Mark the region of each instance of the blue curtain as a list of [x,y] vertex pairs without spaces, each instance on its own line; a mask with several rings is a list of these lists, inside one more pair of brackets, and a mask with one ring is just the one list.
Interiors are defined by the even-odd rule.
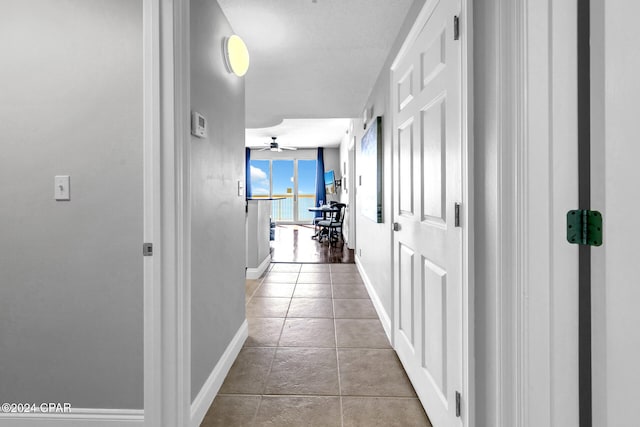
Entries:
[[[316,177],[316,206],[320,206],[321,199],[325,205],[326,203],[326,195],[325,190],[324,171],[323,148],[318,148],[317,156]],[[322,212],[316,212],[314,216],[318,217],[322,216]]]
[[248,146],[245,149],[245,162],[246,166],[245,183],[245,190],[246,198],[248,198],[252,197],[251,183],[250,160],[250,156],[251,150]]

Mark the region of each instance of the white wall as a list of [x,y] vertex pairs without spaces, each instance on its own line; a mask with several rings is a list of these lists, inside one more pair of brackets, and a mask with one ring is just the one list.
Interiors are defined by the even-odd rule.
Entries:
[[638,261],[640,257],[640,248],[637,244],[640,234],[637,228],[629,225],[628,212],[637,212],[640,207],[638,192],[640,147],[638,143],[638,114],[640,55],[638,44],[640,29],[636,22],[640,4],[626,0],[598,0],[591,2],[591,126],[591,209],[601,210],[603,217],[603,246],[591,248],[592,327],[593,421],[594,426],[621,426],[636,423],[634,410],[639,399],[640,369],[638,354],[640,350],[640,313],[638,306],[640,291],[638,276]]
[[[69,402],[75,408],[143,408],[143,382],[142,169],[142,2],[133,0],[58,1],[36,0],[4,0],[0,17],[0,50],[3,56],[0,71],[0,286],[0,401],[5,402]],[[71,175],[71,202],[54,202],[54,175]]]
[[222,47],[223,38],[234,34],[216,1],[192,0],[191,5],[191,108],[206,116],[209,135],[203,139],[191,137],[191,294],[192,308],[191,331],[191,399],[195,398],[245,319],[245,197],[237,194],[237,182],[245,180],[244,155],[244,80],[228,73],[223,62]]

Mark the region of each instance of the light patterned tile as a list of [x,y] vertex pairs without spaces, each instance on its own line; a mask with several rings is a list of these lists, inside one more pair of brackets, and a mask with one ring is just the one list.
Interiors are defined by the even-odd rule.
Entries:
[[317,318],[333,318],[333,307],[332,300],[328,298],[293,298],[287,315],[288,317]]
[[265,394],[292,395],[308,394],[317,395],[339,395],[336,349],[299,348],[278,348],[274,359],[265,390]]
[[331,277],[330,273],[326,272],[313,272],[309,273],[300,273],[296,283],[331,283]]
[[368,318],[377,319],[378,317],[372,302],[368,299],[334,299],[335,318]]
[[387,349],[391,347],[382,325],[378,319],[335,319],[337,347],[354,348],[383,348]]
[[301,266],[301,264],[277,263],[273,263],[270,272],[274,273],[277,272],[296,273],[300,272]]
[[340,401],[340,397],[300,396],[301,397],[278,396],[264,396],[255,422],[256,427],[341,427]]
[[246,313],[247,317],[286,317],[287,311],[289,307],[290,298],[276,298],[258,297],[254,296],[247,304]]
[[399,397],[415,397],[415,392],[394,350],[390,349],[338,349],[339,368],[342,396],[376,396]]
[[426,415],[422,406],[417,398],[397,398],[375,397],[343,397],[343,405],[344,427],[433,427]]
[[218,395],[209,409],[200,427],[249,427],[253,426],[258,407],[261,401],[261,396]]
[[316,348],[323,347],[333,348],[336,346],[335,329],[333,319],[315,318],[288,318],[285,322],[281,337],[279,342],[279,346],[284,347],[312,347]]
[[257,290],[254,295],[256,297],[279,297],[290,298],[293,294],[295,284],[280,283],[263,283]]
[[220,394],[259,394],[263,393],[269,370],[275,354],[276,348],[243,348],[234,362],[220,390]]
[[249,330],[248,337],[244,345],[246,347],[273,347],[277,346],[285,319],[283,318],[256,318],[248,317],[248,322]]

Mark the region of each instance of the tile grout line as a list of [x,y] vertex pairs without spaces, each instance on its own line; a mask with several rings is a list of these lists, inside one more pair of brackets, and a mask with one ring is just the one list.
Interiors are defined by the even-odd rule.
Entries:
[[[276,393],[268,394],[258,394],[236,393],[220,393],[216,396],[233,397],[304,397],[317,397],[321,398],[330,397],[340,398],[341,396],[337,394],[300,394],[302,393],[295,394],[280,394]],[[375,398],[401,400],[419,400],[419,398],[415,396],[387,395],[354,394],[352,395],[345,395],[343,397],[373,399]]]
[[[262,404],[264,396],[264,388],[259,396],[260,399],[257,406],[255,410],[250,424],[252,427],[256,425],[258,414]],[[262,278],[259,285],[253,293],[246,303],[248,307],[248,304],[253,298],[255,294],[258,290],[263,284],[266,277],[270,272],[273,267],[271,264]],[[270,369],[275,357],[275,349],[274,351],[274,355],[270,365]],[[266,388],[266,378],[264,387]],[[256,319],[258,318],[253,318]],[[267,378],[268,380],[268,375]]]
[[258,284],[254,290],[248,298],[246,298],[245,306],[248,306],[249,303],[253,298],[258,290],[262,285],[264,281],[264,277],[262,275],[261,278],[258,278]]
[[[261,398],[259,406],[260,407],[265,396],[269,378],[271,374],[274,362],[277,355],[280,341],[286,322],[289,309],[292,301],[292,297],[290,297],[288,306],[286,311],[284,314],[284,318],[283,322],[274,351],[273,357],[268,370],[267,374],[265,378],[265,383],[261,394]],[[269,271],[273,268],[273,264]],[[295,292],[295,285],[294,290]]]
[[[268,382],[279,346],[279,343],[283,332],[287,317],[288,311],[291,303],[293,292],[289,300],[289,305],[285,314],[280,331],[276,345],[274,349],[273,357],[270,364],[269,369],[265,378],[265,382],[264,387],[260,396],[260,400],[258,404],[251,423],[252,426],[255,426],[257,422],[259,412],[265,397],[266,393],[266,389]],[[266,275],[270,274],[274,266],[272,262]],[[258,291],[257,290],[264,282],[265,277],[254,293]],[[295,292],[295,285],[294,290]]]
[[256,425],[257,421],[258,414],[262,404],[264,397],[264,395],[260,395],[260,401],[259,401],[255,411],[253,417],[251,421],[251,425],[252,427]]
[[337,368],[338,388],[339,394],[340,416],[340,421],[341,427],[344,427],[344,410],[340,372],[340,361],[338,349],[337,325],[336,321],[335,308],[335,304],[333,278],[333,272],[330,265],[330,274],[332,302],[333,317],[334,331],[335,345]]

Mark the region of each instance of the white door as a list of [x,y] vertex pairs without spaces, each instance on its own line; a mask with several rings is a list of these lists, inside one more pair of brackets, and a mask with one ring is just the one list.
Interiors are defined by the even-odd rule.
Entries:
[[462,231],[455,223],[455,204],[461,201],[461,42],[454,39],[454,16],[459,14],[459,1],[440,1],[430,2],[432,10],[426,23],[413,42],[392,68],[394,191],[393,217],[400,229],[394,233],[394,336],[396,350],[434,427],[458,426],[463,423],[456,413],[456,392],[462,392]]
[[640,211],[640,169],[638,165],[640,150],[638,123],[640,92],[640,47],[637,42],[640,37],[640,27],[637,23],[637,17],[640,13],[640,3],[630,0],[592,0],[591,20],[592,100],[591,207],[603,213],[603,246],[592,249],[592,324],[593,426],[617,426],[638,425],[638,417],[635,411],[640,400],[640,367],[638,355],[640,351],[640,271],[638,267],[640,260],[640,232],[633,217]]

